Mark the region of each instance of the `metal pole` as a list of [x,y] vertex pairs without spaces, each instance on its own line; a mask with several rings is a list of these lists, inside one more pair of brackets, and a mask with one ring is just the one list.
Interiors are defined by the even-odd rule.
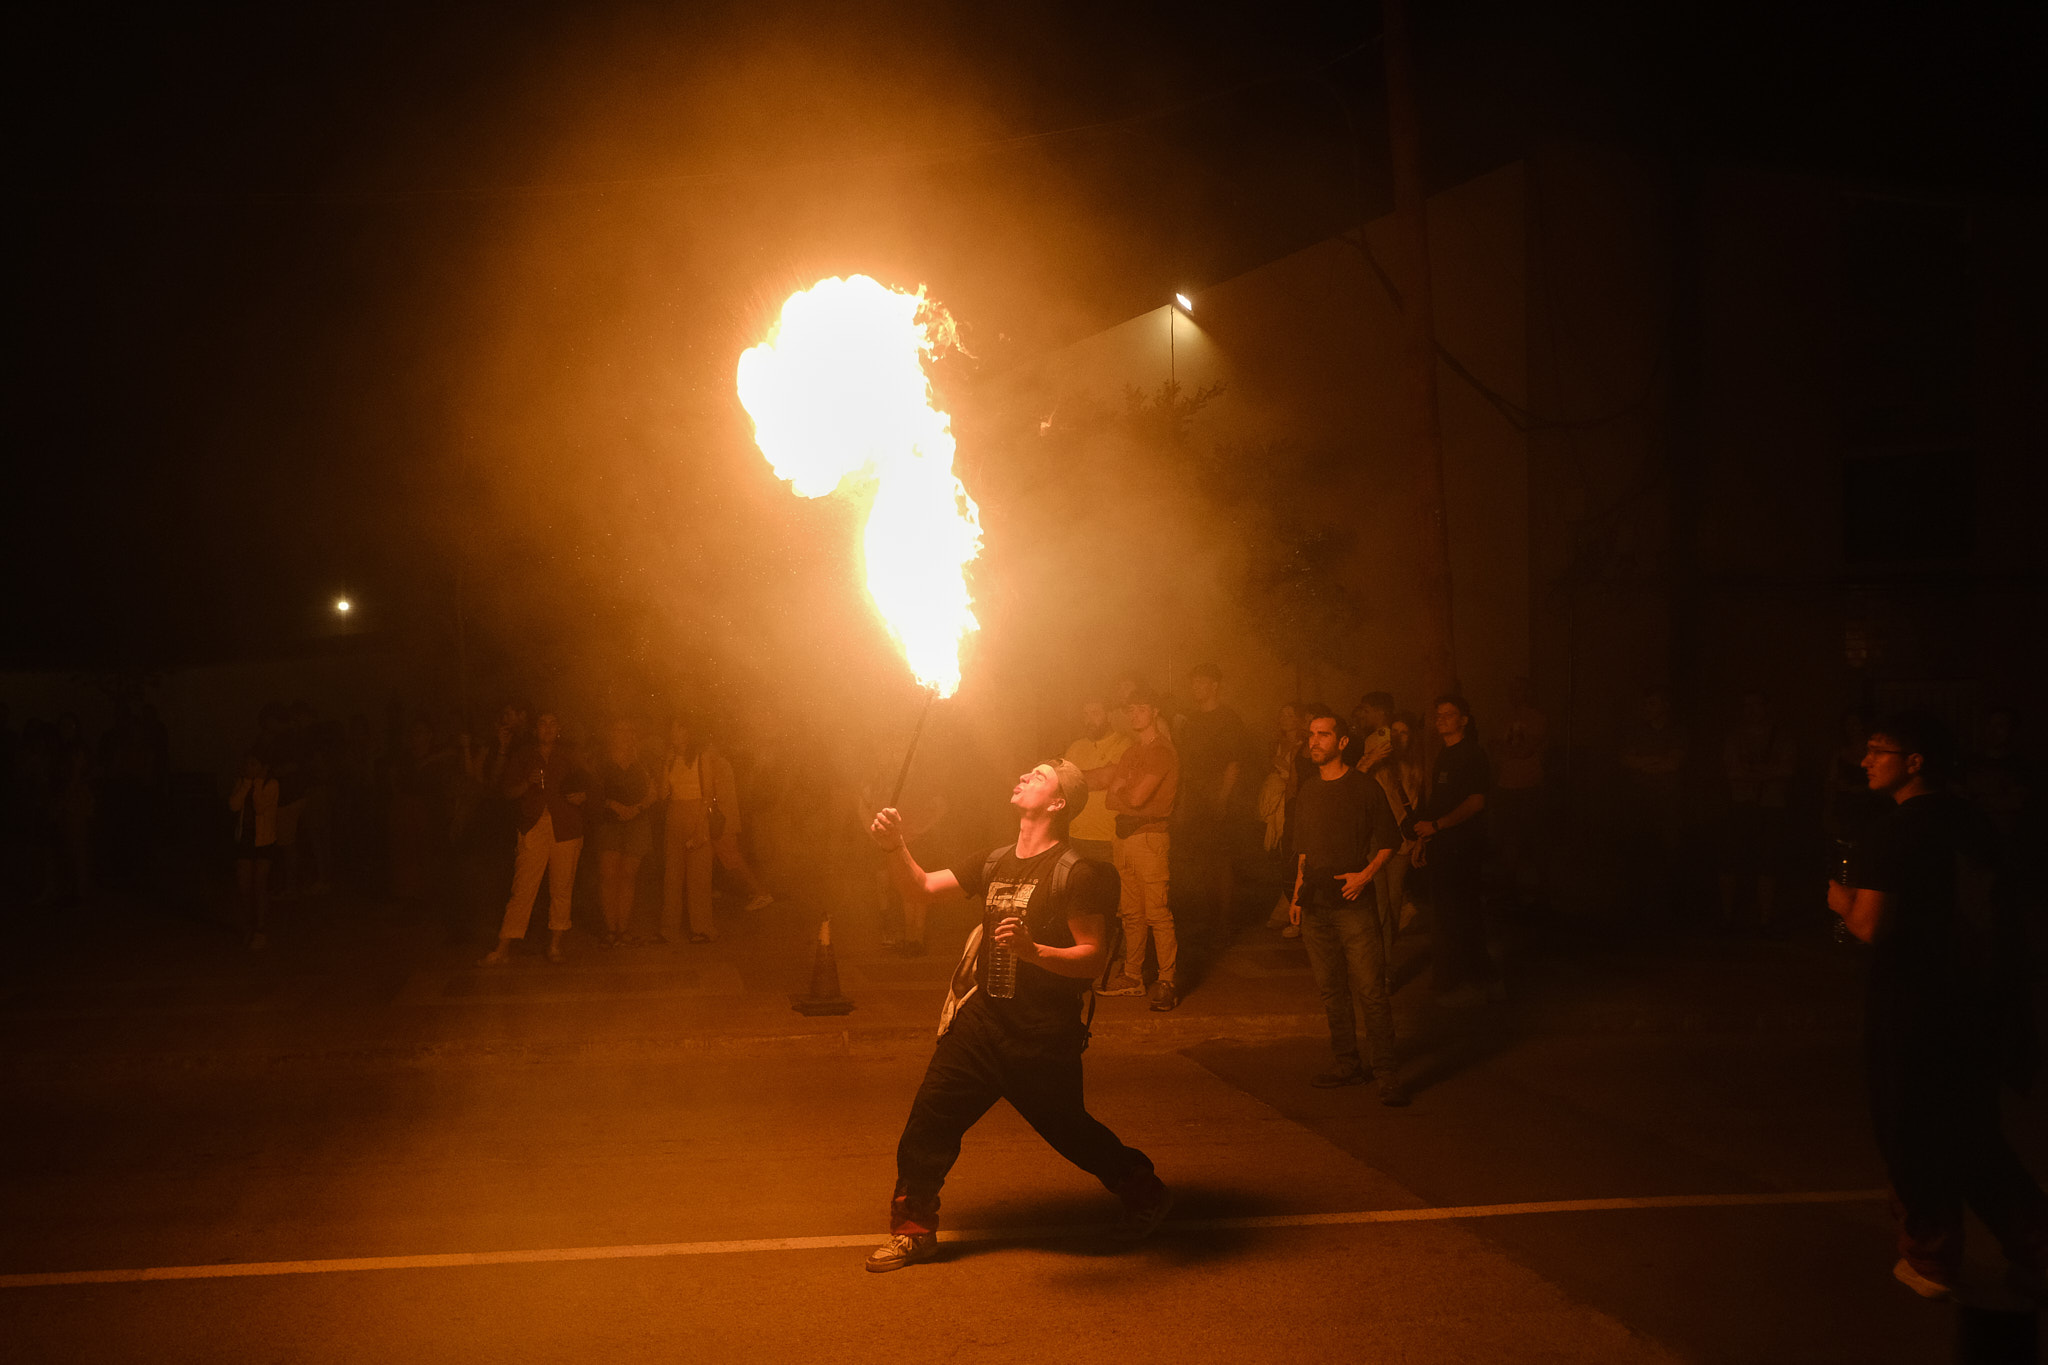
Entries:
[[901,767],[890,802],[892,808],[898,807],[921,735],[937,693],[935,688],[927,688],[925,704],[921,709],[915,730]]

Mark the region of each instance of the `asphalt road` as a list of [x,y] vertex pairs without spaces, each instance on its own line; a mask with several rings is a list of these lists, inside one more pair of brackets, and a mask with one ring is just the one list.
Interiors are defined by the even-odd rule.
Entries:
[[[1127,1361],[1604,1361],[1917,1362],[1950,1358],[1954,1310],[1917,1301],[1891,1282],[1887,1222],[1877,1202],[1749,1203],[1787,1193],[1871,1190],[1882,1183],[1862,1122],[1851,1038],[1629,1035],[1508,1040],[1480,1028],[1438,1050],[1413,1108],[1381,1110],[1366,1090],[1312,1091],[1303,1082],[1325,1059],[1316,1040],[1090,1054],[1091,1106],[1178,1188],[1177,1226],[1133,1249],[1089,1233],[957,1243],[941,1261],[882,1277],[863,1274],[861,1246],[0,1289],[0,1340],[10,1361],[1114,1360]],[[851,1055],[728,1051],[650,1061],[326,1068],[288,1065],[231,1075],[53,1078],[14,1087],[0,1143],[0,1274],[876,1234],[884,1227],[894,1141],[926,1050]],[[1112,1202],[1000,1106],[972,1135],[946,1196],[948,1228],[1008,1232],[1107,1225]],[[1693,1195],[1731,1196],[1726,1206],[1460,1216],[1422,1221],[1193,1229],[1185,1223],[1261,1216]],[[2032,1110],[2017,1121],[2029,1138],[2048,1129]]]

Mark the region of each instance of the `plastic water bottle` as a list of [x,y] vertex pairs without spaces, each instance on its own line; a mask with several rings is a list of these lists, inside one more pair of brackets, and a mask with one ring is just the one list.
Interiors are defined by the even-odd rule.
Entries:
[[1003,919],[1013,917],[1009,914],[990,910],[986,912],[984,935],[989,954],[988,967],[988,993],[993,999],[1014,999],[1017,968],[1017,959],[1013,953],[996,942],[995,927]]

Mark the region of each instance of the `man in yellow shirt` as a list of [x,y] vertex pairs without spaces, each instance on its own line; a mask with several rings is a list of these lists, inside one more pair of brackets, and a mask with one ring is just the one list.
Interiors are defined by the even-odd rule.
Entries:
[[[1132,742],[1131,735],[1111,727],[1107,705],[1101,698],[1089,698],[1081,707],[1082,734],[1067,747],[1064,757],[1082,771],[1093,791],[1107,790],[1111,770]],[[1110,864],[1116,817],[1104,801],[1092,801],[1073,819],[1068,835],[1073,846],[1085,858]]]

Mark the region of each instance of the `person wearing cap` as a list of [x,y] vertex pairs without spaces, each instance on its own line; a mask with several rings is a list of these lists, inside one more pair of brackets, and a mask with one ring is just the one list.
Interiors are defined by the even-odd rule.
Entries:
[[926,872],[905,846],[901,814],[884,808],[869,829],[906,901],[945,902],[980,896],[985,906],[982,925],[970,934],[940,1016],[937,1045],[899,1141],[889,1236],[865,1261],[868,1272],[892,1271],[936,1256],[940,1191],[967,1130],[1003,1098],[1060,1154],[1098,1179],[1124,1206],[1118,1235],[1131,1240],[1150,1234],[1165,1216],[1172,1197],[1143,1153],[1126,1145],[1084,1107],[1081,1063],[1092,1007],[1091,983],[1104,966],[1107,920],[1118,901],[1118,872],[1073,851],[1068,826],[1089,800],[1087,779],[1076,765],[1061,759],[1038,764],[1020,776],[1010,798],[1019,818],[1017,840],[957,867]]

